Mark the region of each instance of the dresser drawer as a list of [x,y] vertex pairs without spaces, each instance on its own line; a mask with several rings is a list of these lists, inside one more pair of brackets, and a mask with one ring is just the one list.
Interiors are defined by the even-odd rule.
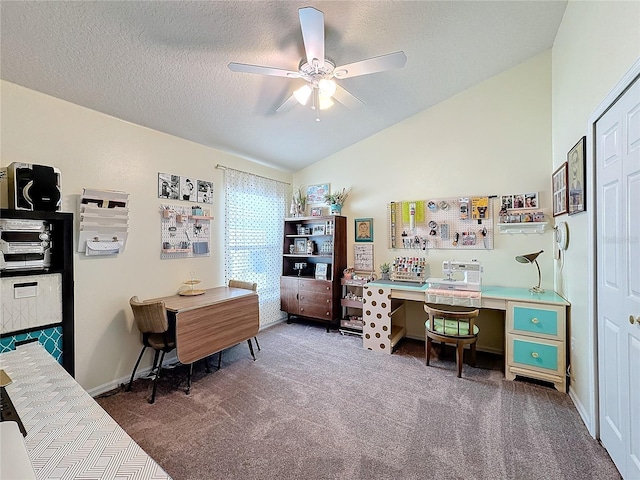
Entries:
[[315,305],[330,309],[332,308],[332,298],[331,293],[327,294],[321,293],[306,292],[300,291],[299,294],[299,302],[300,306],[307,305]]
[[514,366],[519,366],[523,368],[531,368],[551,373],[556,372],[561,375],[564,373],[564,344],[553,340],[537,339],[532,337],[513,335],[508,335],[507,341],[508,359],[508,364]]
[[538,305],[523,303],[509,303],[508,322],[508,332],[526,335],[532,335],[537,337],[564,340],[565,336],[565,308],[548,305]]
[[299,306],[299,314],[303,316],[331,321],[333,318],[331,305],[326,306],[315,304],[303,303],[301,302]]
[[332,282],[322,280],[300,279],[298,284],[298,288],[300,293],[312,293],[327,294],[331,297],[332,289]]

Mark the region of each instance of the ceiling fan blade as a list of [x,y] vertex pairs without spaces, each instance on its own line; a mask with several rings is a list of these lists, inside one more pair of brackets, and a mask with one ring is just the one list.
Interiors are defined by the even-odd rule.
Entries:
[[325,53],[324,22],[324,13],[311,7],[299,8],[299,16],[304,44],[306,53],[307,63],[313,66],[313,60],[317,59],[318,63],[318,67],[324,66]]
[[228,65],[229,69],[235,72],[239,72],[246,73],[285,77],[290,78],[300,78],[299,72],[286,70],[277,68],[231,62]]
[[339,79],[347,78],[379,72],[392,69],[401,68],[406,64],[407,58],[404,52],[400,51],[389,54],[379,56],[337,67],[334,70],[334,76]]
[[290,95],[276,110],[277,113],[281,113],[289,111],[298,103],[294,95]]
[[352,109],[358,108],[364,105],[364,102],[359,99],[345,89],[339,85],[337,85],[333,98],[346,107]]

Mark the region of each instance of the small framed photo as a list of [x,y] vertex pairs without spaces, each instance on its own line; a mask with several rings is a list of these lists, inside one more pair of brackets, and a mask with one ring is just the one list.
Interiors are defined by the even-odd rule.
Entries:
[[315,235],[325,235],[325,225],[314,225],[312,230],[312,234]]
[[373,242],[373,218],[360,218],[355,220],[355,242]]
[[568,165],[566,161],[552,174],[552,188],[553,210],[553,216],[555,217],[564,214],[568,212],[568,200],[567,183]]
[[328,264],[326,263],[317,263],[315,267],[315,278],[317,279],[321,279],[326,280],[327,278],[328,268]]
[[197,195],[196,186],[197,180],[188,177],[180,176],[180,195],[178,199],[193,202],[197,202]]
[[294,253],[297,254],[306,254],[306,247],[307,239],[305,238],[296,238],[294,244]]
[[211,182],[201,180],[197,180],[197,202],[202,203],[213,204],[213,183]]
[[569,198],[568,211],[569,215],[571,215],[582,212],[586,210],[585,186],[586,144],[586,137],[583,136],[573,148],[569,151],[567,156],[568,170],[568,200]]
[[513,207],[513,195],[502,195],[501,198],[501,210],[505,210],[512,209]]
[[180,184],[180,178],[178,175],[174,175],[165,173],[158,172],[158,197],[161,198],[173,200],[177,200],[179,198]]
[[317,204],[321,204],[325,203],[324,196],[330,193],[330,183],[322,183],[324,184],[310,185],[307,188],[307,205]]
[[524,208],[529,209],[538,208],[539,206],[538,197],[538,193],[536,192],[532,192],[528,193],[524,193]]
[[315,207],[310,209],[310,215],[313,217],[319,217],[323,216],[323,208],[321,207]]

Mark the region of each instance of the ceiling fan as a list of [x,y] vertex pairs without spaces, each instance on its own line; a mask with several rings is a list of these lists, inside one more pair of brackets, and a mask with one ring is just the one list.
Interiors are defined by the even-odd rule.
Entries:
[[331,107],[334,99],[348,107],[357,107],[365,103],[336,83],[335,79],[339,80],[404,67],[407,58],[403,51],[396,52],[371,58],[340,66],[336,65],[325,57],[324,13],[312,7],[299,8],[299,16],[306,57],[300,60],[298,71],[294,71],[277,68],[231,62],[228,66],[231,71],[284,77],[295,79],[303,79],[306,83],[295,91],[288,99],[277,108],[276,112],[289,111],[297,102],[305,106],[311,99],[311,108],[316,110],[316,121],[320,121],[318,111]]

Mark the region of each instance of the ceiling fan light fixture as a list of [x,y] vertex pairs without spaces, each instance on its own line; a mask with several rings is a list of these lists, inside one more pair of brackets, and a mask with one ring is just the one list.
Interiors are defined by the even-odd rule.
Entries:
[[312,88],[307,84],[306,84],[299,88],[300,89],[295,90],[293,94],[297,101],[302,105],[306,105],[310,97],[312,92]]
[[332,98],[321,93],[320,94],[318,99],[319,101],[319,106],[320,110],[325,110],[333,106],[334,104]]
[[337,87],[335,81],[330,79],[322,78],[318,83],[319,90],[321,95],[328,97],[332,97],[335,93]]

